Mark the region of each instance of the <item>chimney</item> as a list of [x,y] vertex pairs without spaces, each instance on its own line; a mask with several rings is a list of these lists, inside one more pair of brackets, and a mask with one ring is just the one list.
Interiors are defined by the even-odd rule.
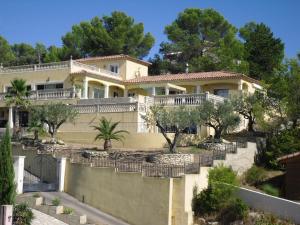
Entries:
[[189,72],[189,65],[190,64],[186,63],[186,70],[185,71],[187,75]]

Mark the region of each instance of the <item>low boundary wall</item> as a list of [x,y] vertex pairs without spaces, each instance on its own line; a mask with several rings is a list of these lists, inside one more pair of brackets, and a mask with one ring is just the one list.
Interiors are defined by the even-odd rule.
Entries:
[[238,192],[239,197],[243,200],[252,208],[277,215],[278,217],[286,219],[293,221],[298,224],[300,224],[300,203],[276,197],[255,191],[244,188],[240,188],[239,187]]
[[105,212],[121,219],[133,225],[193,225],[193,216],[191,208],[191,204],[193,195],[193,188],[197,186],[199,192],[207,186],[207,168],[202,167],[199,174],[184,175],[183,177],[178,178],[145,177],[141,173],[131,172],[117,172],[112,168],[107,168],[91,167],[88,165],[67,162],[65,178],[65,192],[86,203]]

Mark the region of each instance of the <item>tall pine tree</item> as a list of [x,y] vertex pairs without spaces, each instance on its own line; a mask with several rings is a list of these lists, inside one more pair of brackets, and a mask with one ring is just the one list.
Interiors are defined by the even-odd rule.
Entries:
[[4,136],[1,142],[0,149],[0,205],[9,205],[14,204],[15,200],[16,193],[15,190],[14,175],[14,171],[12,154],[12,150],[11,139],[8,128],[6,128],[6,131]]

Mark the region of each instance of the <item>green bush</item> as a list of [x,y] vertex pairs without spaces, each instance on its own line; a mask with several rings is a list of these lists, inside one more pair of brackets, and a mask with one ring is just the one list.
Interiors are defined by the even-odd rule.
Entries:
[[13,215],[13,224],[16,225],[30,225],[32,220],[33,220],[34,216],[32,211],[29,207],[28,205],[23,203],[23,204],[16,205],[14,206]]
[[221,166],[214,168],[209,171],[209,183],[208,188],[204,190],[199,194],[195,196],[192,202],[192,208],[196,215],[202,215],[209,214],[221,211],[234,197],[234,193],[236,188],[233,186],[238,184],[237,176],[235,172],[232,171],[232,169],[224,166]]
[[60,198],[54,198],[52,201],[52,205],[55,206],[59,206],[61,201],[60,202]]
[[252,185],[257,185],[264,181],[266,178],[266,172],[263,168],[259,167],[258,167],[254,165],[255,166],[253,166],[245,172],[245,180],[247,184]]
[[265,184],[261,186],[261,190],[267,194],[278,197],[279,195],[279,189],[275,187],[271,186],[273,185],[267,184]]
[[254,224],[255,225],[292,225],[294,224],[287,221],[278,219],[277,217],[271,214],[264,214],[256,220]]
[[69,215],[73,213],[74,210],[72,208],[64,207],[63,214],[69,214]]
[[235,198],[229,202],[227,206],[223,209],[218,217],[218,220],[222,222],[222,224],[228,224],[237,220],[242,220],[246,218],[248,213],[248,207],[242,200],[238,198]]

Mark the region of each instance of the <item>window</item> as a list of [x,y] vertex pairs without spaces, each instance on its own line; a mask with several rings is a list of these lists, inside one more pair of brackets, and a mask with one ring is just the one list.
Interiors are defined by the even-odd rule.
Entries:
[[37,90],[48,90],[59,89],[63,89],[63,83],[52,83],[50,84],[40,84],[36,86],[37,88]]
[[100,98],[104,98],[104,90],[103,89],[95,88],[94,89],[94,97],[95,99]]
[[4,119],[4,111],[0,111],[0,119]]
[[221,96],[227,98],[229,97],[229,90],[227,89],[215,89],[214,92],[215,95]]
[[116,73],[118,74],[119,72],[119,65],[117,64],[111,64],[109,67],[111,72]]

